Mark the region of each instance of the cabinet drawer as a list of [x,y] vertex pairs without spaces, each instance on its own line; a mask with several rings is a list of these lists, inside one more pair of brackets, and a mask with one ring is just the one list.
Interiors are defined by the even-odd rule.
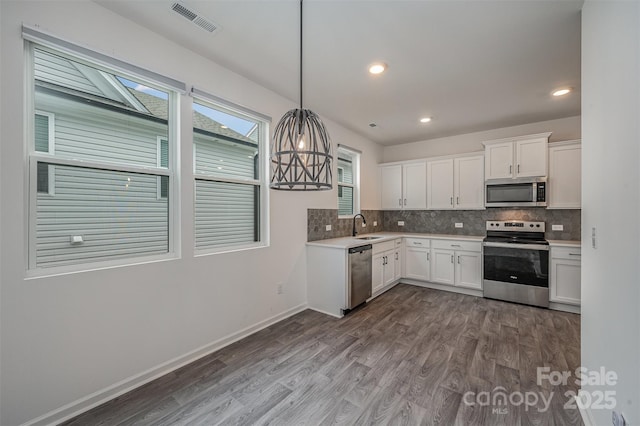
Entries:
[[383,252],[389,250],[393,250],[395,247],[395,241],[385,241],[387,242],[375,243],[373,245],[373,249],[372,247],[373,253],[371,254],[375,254]]
[[402,246],[402,239],[396,239],[395,242],[395,246],[396,248]]
[[406,247],[420,247],[429,248],[431,243],[429,239],[419,238],[404,238]]
[[481,242],[470,241],[448,240],[435,240],[435,239],[431,241],[431,247],[436,249],[459,250],[477,252],[481,252]]
[[580,260],[581,258],[581,247],[551,247],[551,258],[559,259],[563,259]]

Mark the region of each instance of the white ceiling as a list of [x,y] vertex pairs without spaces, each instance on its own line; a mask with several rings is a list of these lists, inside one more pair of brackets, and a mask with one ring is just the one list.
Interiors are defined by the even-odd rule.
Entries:
[[[380,144],[389,145],[580,115],[580,10],[583,0],[472,0],[462,1],[338,0],[307,0],[304,4],[304,106]],[[102,5],[294,101],[298,102],[299,8],[297,0],[207,0],[183,0],[186,6],[222,27],[212,35],[170,10],[173,0],[96,0]],[[368,63],[384,60],[390,67],[379,77],[367,74]],[[574,87],[574,93],[562,98],[550,97],[551,90],[561,86]],[[425,125],[417,121],[423,116],[432,116],[434,121]]]

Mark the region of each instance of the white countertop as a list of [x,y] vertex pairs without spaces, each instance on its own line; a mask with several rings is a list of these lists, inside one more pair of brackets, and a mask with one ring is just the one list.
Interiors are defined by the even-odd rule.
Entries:
[[373,236],[382,237],[371,240],[365,240],[354,237],[344,237],[329,239],[319,240],[305,243],[309,246],[315,246],[331,248],[346,249],[367,244],[373,244],[388,241],[395,239],[404,237],[417,238],[440,239],[468,241],[482,242],[484,236],[467,236],[461,235],[439,234],[409,233],[393,232],[381,232],[359,235],[359,237]]
[[548,240],[550,246],[561,247],[572,247],[572,248],[581,246],[581,241],[579,240]]

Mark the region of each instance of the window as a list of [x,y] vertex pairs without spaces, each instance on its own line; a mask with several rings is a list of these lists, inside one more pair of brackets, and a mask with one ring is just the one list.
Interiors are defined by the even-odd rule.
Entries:
[[177,92],[159,86],[152,81],[113,71],[104,66],[45,47],[31,43],[30,48],[32,63],[30,73],[33,77],[32,92],[35,110],[32,116],[29,171],[31,186],[30,194],[29,269],[58,268],[64,270],[79,269],[73,265],[85,265],[108,261],[122,264],[141,257],[161,257],[172,251],[170,195],[173,170],[171,154],[175,151],[173,134],[177,101]]
[[360,212],[359,191],[359,172],[360,152],[343,146],[339,146],[337,152],[338,202],[338,216],[352,216]]
[[266,219],[268,190],[266,184],[266,168],[263,163],[266,142],[267,122],[256,115],[245,113],[223,104],[202,99],[195,99],[193,106],[194,173],[195,179],[195,247],[197,252],[207,252],[266,245]]
[[[34,128],[35,150],[39,152],[50,154],[54,154],[54,115],[50,113],[46,113],[41,111],[35,111]],[[37,192],[42,194],[55,195],[55,166],[44,163],[39,163],[37,167]]]

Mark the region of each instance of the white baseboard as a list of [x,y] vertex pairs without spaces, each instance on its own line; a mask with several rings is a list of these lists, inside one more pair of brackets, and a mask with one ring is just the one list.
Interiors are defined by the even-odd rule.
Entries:
[[256,332],[307,309],[307,303],[292,308],[286,311],[203,346],[138,374],[130,377],[36,418],[26,422],[22,426],[54,425],[72,418],[151,381],[223,348]]
[[555,310],[572,313],[579,314],[581,314],[581,308],[580,306],[561,303],[555,302],[550,302],[549,305],[549,309]]
[[343,317],[343,315],[337,315],[334,313],[329,312],[312,306],[308,306],[308,309],[324,314],[339,319]]
[[400,281],[400,283],[412,285],[422,287],[452,292],[474,296],[479,297],[483,297],[483,293],[482,290],[478,290],[470,289],[448,285],[435,283],[403,278]]

